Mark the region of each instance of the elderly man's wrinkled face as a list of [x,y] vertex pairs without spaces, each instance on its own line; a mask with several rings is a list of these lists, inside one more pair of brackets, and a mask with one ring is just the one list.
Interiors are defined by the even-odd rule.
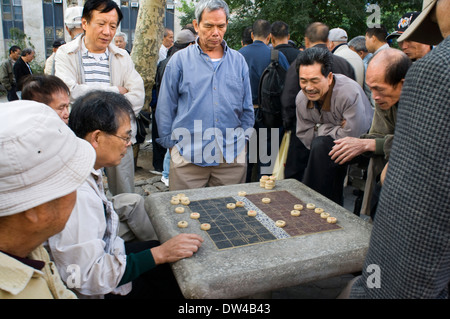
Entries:
[[96,150],[97,156],[95,168],[107,167],[111,167],[120,164],[122,158],[126,155],[128,146],[131,145],[131,134],[132,134],[130,121],[130,117],[127,115],[121,115],[119,119],[119,126],[117,132],[114,134],[107,133],[102,131],[99,140],[98,146]]
[[223,9],[219,9],[211,11],[205,10],[202,14],[202,18],[199,24],[195,19],[193,22],[194,27],[198,34],[199,38],[199,43],[203,50],[208,51],[212,51],[220,46],[221,46],[225,32],[226,32],[228,23],[226,14]]
[[60,90],[52,94],[52,100],[48,104],[59,116],[66,124],[68,124],[69,116],[69,107],[70,101],[68,93],[62,90]]
[[125,39],[121,36],[117,36],[114,38],[115,44],[116,46],[122,49],[125,49],[126,48],[126,44],[128,44],[123,40]]
[[321,71],[322,64],[316,63],[312,65],[300,65],[299,72],[299,83],[301,88],[303,92],[310,101],[318,101],[323,99],[328,91],[333,79],[333,74],[330,72],[328,76],[324,76]]
[[162,42],[165,47],[168,48],[172,47],[174,43],[174,35],[173,31],[169,30],[168,32],[167,30],[167,35],[163,38],[163,42]]
[[414,61],[423,57],[431,50],[430,45],[428,45],[413,41],[401,41],[403,42],[398,42],[399,48],[413,61]]
[[92,13],[91,18],[89,22],[84,18],[82,18],[82,27],[85,32],[85,44],[88,49],[91,53],[101,53],[105,52],[108,46],[113,39],[117,30],[119,17],[117,11],[113,9],[111,11],[104,13],[98,10],[93,10]]
[[372,97],[377,105],[383,110],[387,110],[397,103],[399,101],[403,84],[403,80],[395,86],[393,86],[385,82],[386,67],[382,67],[377,63],[375,64],[369,64],[366,75],[366,83],[370,89],[372,93]]

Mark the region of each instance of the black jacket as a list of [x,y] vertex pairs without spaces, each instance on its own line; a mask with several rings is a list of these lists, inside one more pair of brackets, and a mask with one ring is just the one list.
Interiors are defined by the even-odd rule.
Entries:
[[14,73],[17,85],[17,91],[21,91],[22,90],[23,82],[26,76],[32,74],[30,71],[30,68],[29,68],[27,63],[20,57],[16,62],[14,65]]

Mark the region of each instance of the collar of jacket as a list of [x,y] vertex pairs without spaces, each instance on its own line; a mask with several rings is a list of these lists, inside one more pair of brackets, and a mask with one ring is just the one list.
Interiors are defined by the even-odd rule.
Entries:
[[[330,112],[331,108],[331,99],[333,91],[335,84],[335,79],[333,75],[333,79],[331,84],[326,94],[322,104],[321,111]],[[309,100],[308,103],[307,107],[310,109],[313,109],[314,107],[314,102]]]
[[[200,54],[204,53],[205,54],[203,50],[200,46],[199,43],[199,38],[198,36],[195,42],[195,45],[198,49]],[[221,46],[222,46],[224,53],[225,54],[228,49],[228,48],[227,44],[225,40],[222,40]]]
[[[81,52],[82,50],[82,42],[80,41],[84,41],[85,35],[77,37],[70,42],[66,44],[68,51],[67,51],[69,54],[74,53]],[[126,51],[115,46],[114,44],[110,43],[108,47],[109,52],[114,55],[124,56],[126,52],[127,55],[128,54]]]

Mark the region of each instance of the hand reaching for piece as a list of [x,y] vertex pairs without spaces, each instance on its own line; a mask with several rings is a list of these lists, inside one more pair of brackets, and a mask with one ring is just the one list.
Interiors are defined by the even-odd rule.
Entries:
[[181,259],[190,257],[196,252],[197,252],[203,241],[203,238],[196,234],[179,234],[161,245],[151,249],[152,254],[156,264],[159,264],[175,262]]

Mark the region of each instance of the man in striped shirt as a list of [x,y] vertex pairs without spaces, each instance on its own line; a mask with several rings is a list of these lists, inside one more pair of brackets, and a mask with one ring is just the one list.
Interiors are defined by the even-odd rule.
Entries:
[[[83,9],[82,24],[84,34],[58,49],[55,59],[56,76],[60,77],[71,90],[71,102],[93,90],[99,90],[110,91],[122,94],[129,100],[136,116],[140,111],[144,103],[145,95],[143,80],[135,68],[130,56],[126,51],[115,46],[112,42],[123,16],[120,9],[113,0],[87,0]],[[119,165],[106,169],[109,189],[112,195],[134,192],[134,163],[132,145],[129,145],[126,154]],[[131,119],[132,133],[131,140],[132,144],[136,143],[136,123],[134,118]]]

